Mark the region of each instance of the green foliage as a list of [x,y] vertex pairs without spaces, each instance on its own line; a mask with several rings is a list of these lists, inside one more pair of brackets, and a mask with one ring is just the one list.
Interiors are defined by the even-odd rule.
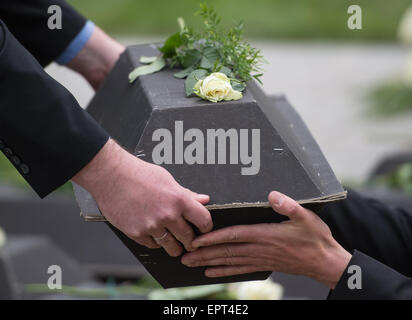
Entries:
[[369,99],[371,110],[373,113],[379,116],[387,116],[396,115],[408,111],[412,111],[412,88],[405,85],[400,82],[395,82],[391,83],[385,83],[378,86],[371,91],[368,97]]
[[194,71],[192,66],[191,66],[187,68],[174,74],[175,77],[181,79],[183,79],[187,77]]
[[[263,60],[260,50],[253,47],[243,39],[244,28],[243,23],[238,23],[227,31],[223,30],[221,26],[221,17],[218,16],[215,10],[202,3],[199,11],[195,14],[203,19],[203,30],[198,31],[188,27],[181,22],[180,41],[173,41],[176,45],[175,50],[169,49],[176,54],[168,56],[170,66],[197,69],[204,69],[211,73],[220,71],[224,68],[226,74],[231,78],[236,78],[241,81],[245,82],[253,78],[259,81],[262,75],[260,67]],[[163,52],[165,46],[170,43],[170,39],[176,36],[176,34],[166,41],[164,47],[160,50]]]
[[129,75],[129,80],[131,83],[135,81],[138,77],[142,75],[151,74],[157,72],[161,70],[165,67],[166,63],[165,59],[160,56],[156,58],[150,57],[143,57],[139,60],[142,62],[147,61],[154,61],[150,63],[151,64],[141,66],[133,70]]
[[186,94],[187,96],[191,96],[193,94],[193,90],[195,85],[198,81],[199,80],[203,79],[207,76],[208,72],[207,70],[201,69],[197,69],[193,71],[187,76],[187,77],[185,81],[185,88]]
[[376,182],[378,184],[389,188],[402,190],[404,192],[412,195],[412,162],[408,163],[402,165],[392,172],[384,176],[379,178]]
[[173,57],[176,53],[176,49],[181,46],[182,42],[182,38],[179,32],[174,34],[167,39],[164,44],[160,49],[160,52],[164,53],[163,54],[164,58],[168,58]]
[[[174,34],[167,39],[159,50],[163,55],[155,59],[151,57],[144,57],[140,62],[148,62],[153,61],[150,65],[137,67],[129,76],[130,82],[134,81],[138,76],[159,71],[167,64],[172,68],[182,68],[183,70],[176,73],[175,77],[182,79],[186,78],[185,85],[186,96],[191,96],[197,81],[214,72],[221,72],[226,74],[230,79],[235,90],[242,91],[246,88],[246,82],[254,78],[259,82],[262,75],[260,67],[263,61],[263,57],[260,50],[253,47],[243,39],[243,23],[238,23],[227,31],[220,27],[221,19],[213,8],[208,7],[205,3],[200,3],[200,9],[195,15],[202,17],[203,27],[200,31],[187,27],[182,18],[178,18],[178,23],[180,27],[180,32]],[[166,60],[159,62],[162,57]]]
[[144,64],[148,64],[152,63],[157,60],[157,56],[152,57],[142,56],[140,58],[140,62]]

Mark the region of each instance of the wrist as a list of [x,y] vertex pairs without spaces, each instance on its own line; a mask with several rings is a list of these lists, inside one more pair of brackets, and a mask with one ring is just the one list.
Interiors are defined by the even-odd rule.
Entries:
[[101,188],[106,188],[111,184],[115,183],[113,176],[115,177],[119,175],[119,171],[122,166],[122,163],[125,156],[124,153],[129,154],[124,150],[113,140],[109,139],[103,147],[89,163],[72,178],[73,181],[80,185],[94,195],[98,193]]
[[322,265],[319,267],[318,272],[315,279],[329,287],[330,289],[334,289],[342,276],[348,265],[352,257],[352,255],[348,252],[333,239],[334,243],[333,246],[325,250],[323,257],[320,261],[322,261]]

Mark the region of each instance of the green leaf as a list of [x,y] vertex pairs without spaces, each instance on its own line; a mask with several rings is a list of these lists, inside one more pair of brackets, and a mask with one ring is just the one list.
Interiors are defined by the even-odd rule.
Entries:
[[185,30],[185,22],[183,18],[182,17],[178,17],[177,21],[180,29],[180,32],[184,32]]
[[226,75],[227,76],[229,77],[227,78],[233,78],[233,73],[231,69],[227,67],[223,66],[217,71],[220,72]]
[[198,63],[202,56],[201,52],[195,49],[191,49],[193,50],[188,50],[184,56],[180,57],[180,61],[183,68],[193,67],[194,65]]
[[206,69],[211,71],[214,65],[214,64],[209,61],[210,60],[205,57],[203,57],[200,64],[200,68]]
[[153,63],[158,57],[159,56],[146,57],[148,56],[141,56],[139,60],[140,63],[149,64],[149,63]]
[[212,70],[215,65],[215,63],[219,60],[220,56],[218,51],[216,48],[208,47],[209,48],[205,48],[203,52],[203,56],[200,64],[200,68],[209,69],[207,70]]
[[187,68],[181,71],[174,74],[175,77],[180,79],[184,79],[185,78],[194,70],[193,67],[188,67],[190,68]]
[[203,79],[207,76],[208,72],[205,70],[202,69],[198,69],[191,72],[185,81],[185,88],[186,94],[187,96],[191,96],[193,94],[194,88],[194,87],[198,81],[199,80]]
[[218,72],[222,65],[230,68],[232,72],[230,74],[229,70],[223,71],[230,78],[236,78],[241,81],[246,82],[254,78],[260,82],[261,65],[264,61],[263,57],[260,50],[251,46],[243,37],[243,24],[239,23],[228,29],[220,24],[221,19],[214,10],[203,3],[198,14],[203,19],[203,28],[199,30],[195,30],[185,25],[182,19],[177,20],[181,31],[173,35],[165,42],[161,50],[169,66],[172,68],[176,66],[185,69],[191,66],[195,69],[204,69],[210,72]]
[[130,83],[132,83],[140,76],[150,74],[157,72],[161,70],[165,67],[166,63],[165,59],[163,57],[159,56],[156,60],[151,63],[151,64],[138,67],[133,70],[129,75],[129,79]]
[[245,90],[246,86],[246,83],[244,82],[235,81],[231,81],[231,85],[234,90],[239,91],[241,92]]
[[176,49],[180,47],[182,43],[180,32],[177,32],[171,36],[166,40],[164,44],[159,50],[159,51],[163,53],[165,58],[169,58],[176,54]]

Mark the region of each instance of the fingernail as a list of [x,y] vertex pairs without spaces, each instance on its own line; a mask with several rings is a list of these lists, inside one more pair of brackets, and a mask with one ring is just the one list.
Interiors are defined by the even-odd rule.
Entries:
[[182,254],[182,250],[178,250],[180,251],[173,251],[171,254],[171,256],[176,257],[180,256]]
[[205,276],[209,277],[213,277],[215,274],[216,273],[212,270],[207,269],[205,272]]
[[274,205],[275,207],[279,207],[283,204],[284,200],[284,196],[283,195],[279,193],[275,193],[274,201]]
[[203,242],[198,240],[196,240],[192,242],[192,245],[195,249],[201,247],[203,244]]

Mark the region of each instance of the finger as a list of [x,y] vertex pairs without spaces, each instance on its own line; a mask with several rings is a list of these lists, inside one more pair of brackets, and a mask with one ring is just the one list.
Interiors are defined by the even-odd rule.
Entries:
[[225,243],[230,243],[249,242],[257,239],[262,232],[262,227],[266,227],[262,224],[260,225],[250,225],[246,226],[242,225],[229,227],[220,229],[200,236],[194,240],[192,244],[195,248],[199,247],[215,245]]
[[194,266],[201,265],[205,262],[210,260],[223,258],[242,257],[249,257],[253,255],[256,256],[256,254],[262,250],[260,246],[253,244],[225,244],[221,245],[217,245],[209,247],[200,248],[195,251],[185,254],[182,258],[182,264],[189,266]]
[[200,232],[205,233],[211,231],[213,227],[213,224],[210,213],[204,206],[197,201],[192,198],[186,200],[185,206],[185,210],[183,214],[184,218],[189,221],[198,228]]
[[192,267],[209,266],[226,266],[224,265],[233,266],[252,265],[256,265],[260,266],[264,265],[266,261],[258,258],[248,257],[219,257],[221,258],[216,258],[207,260],[199,261],[186,266]]
[[219,277],[223,277],[237,275],[251,273],[261,271],[270,271],[267,267],[250,265],[243,265],[239,266],[225,266],[215,267],[209,268],[205,270],[205,275],[208,277],[212,278]]
[[148,237],[134,238],[130,238],[133,240],[143,246],[147,247],[151,249],[160,248],[161,246],[154,241],[152,237],[146,236]]
[[205,194],[199,194],[195,192],[190,190],[190,189],[185,188],[194,198],[197,201],[204,205],[206,205],[210,200],[210,196]]
[[205,205],[210,201],[210,196],[203,194],[196,194],[195,197],[196,200],[202,204]]
[[275,191],[272,191],[268,197],[269,202],[273,210],[280,214],[288,217],[292,220],[297,220],[305,218],[308,215],[307,210],[297,203],[296,201],[285,195]]
[[174,221],[168,225],[166,226],[176,239],[182,243],[187,251],[191,251],[195,248],[192,247],[192,242],[195,237],[195,234],[192,227],[182,218],[181,218]]
[[159,245],[171,256],[176,257],[180,255],[183,251],[182,247],[179,243],[169,231],[166,231],[162,233],[160,232],[153,236],[155,242]]
[[252,266],[258,266],[262,269],[266,261],[260,259],[248,257],[232,257],[230,258],[218,258],[205,261],[201,264],[196,265],[190,267],[205,266],[247,266],[245,265]]

